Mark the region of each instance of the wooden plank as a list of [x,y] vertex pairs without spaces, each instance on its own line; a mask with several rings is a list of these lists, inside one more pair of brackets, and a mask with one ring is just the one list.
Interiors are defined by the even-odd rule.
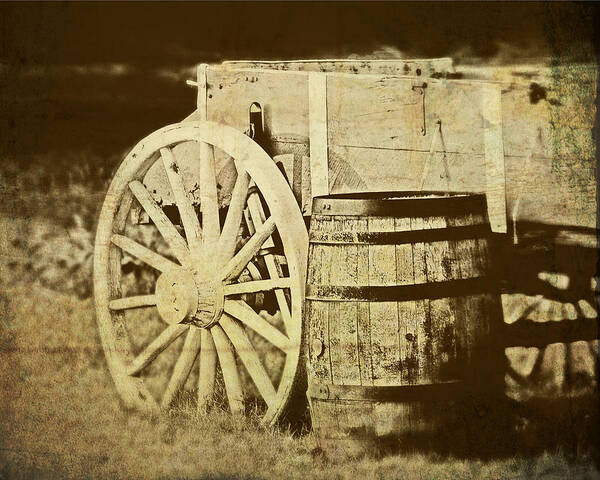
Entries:
[[197,67],[197,106],[198,118],[201,120],[207,120],[207,88],[208,90],[207,74],[208,64],[199,64]]
[[394,75],[414,75],[428,77],[434,74],[444,74],[454,71],[452,58],[447,57],[423,59],[325,59],[278,61],[227,61],[222,63],[225,68],[262,69],[271,69],[279,71],[335,72],[355,74]]
[[[212,96],[209,100],[209,109],[216,113],[225,109],[231,112],[223,115],[223,119],[235,117],[241,130],[247,126],[247,107],[254,99],[273,108],[272,119],[272,135],[289,134],[308,136],[306,96],[307,73],[260,70],[233,70],[217,66],[208,68],[209,91]],[[518,86],[511,82],[511,88],[506,88],[508,84],[494,83],[503,87],[502,91],[504,138],[507,154],[525,156],[530,148],[529,140],[542,135],[532,154],[552,158],[552,129],[550,123],[550,109],[547,102],[532,103],[529,97],[529,85]],[[481,132],[480,101],[481,91],[491,83],[480,81],[445,80],[427,79],[426,110],[428,127],[434,124],[437,118],[441,118],[444,124],[450,126],[450,122],[456,126],[456,133],[448,131],[448,141],[460,146],[462,141],[457,137],[473,135],[473,128]],[[399,81],[414,82],[414,78],[400,78],[394,75],[342,75],[331,73],[332,80],[340,77],[348,82],[371,85],[375,82]],[[545,83],[547,98],[554,98],[559,93],[551,84]],[[481,134],[478,141],[480,148],[475,153],[484,154],[483,142]],[[422,143],[426,146],[431,144],[428,134]],[[229,102],[230,98],[239,98],[241,103]],[[394,129],[394,124],[386,125],[386,130]],[[231,87],[235,89],[235,95],[229,95]],[[231,115],[236,108],[240,112]],[[595,87],[590,84],[590,92]]]
[[[419,190],[419,179],[430,152],[404,150],[353,147],[329,145],[330,166],[335,161],[344,164],[344,175],[331,184],[331,193],[345,193],[365,191]],[[445,190],[466,191],[480,192],[485,191],[486,181],[483,155],[474,155],[451,153],[446,155],[450,177],[449,185],[442,176],[444,170],[442,153],[438,149],[431,162],[429,174],[426,183],[426,190]]]
[[329,194],[328,149],[328,120],[327,97],[327,74],[310,72],[308,79],[308,98],[309,120],[311,190],[313,197],[321,195],[325,195]]
[[486,193],[488,205],[488,210],[492,231],[499,233],[506,233],[507,229],[506,210],[506,198],[502,120],[502,110],[500,85],[490,85],[484,89],[482,112],[484,124],[484,144],[486,176]]
[[[398,310],[396,302],[370,302],[371,339],[373,352],[373,384],[376,386],[401,384],[398,330]],[[369,285],[374,286],[394,285],[396,281],[396,251],[394,245],[369,245]],[[377,232],[394,231],[394,218],[385,218],[369,217],[368,222],[368,232]]]

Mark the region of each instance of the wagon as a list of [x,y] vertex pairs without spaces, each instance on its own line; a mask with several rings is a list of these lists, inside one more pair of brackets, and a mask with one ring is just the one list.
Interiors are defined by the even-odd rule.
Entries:
[[[308,241],[307,225],[314,196],[351,192],[440,190],[485,193],[491,228],[510,246],[524,242],[542,225],[564,244],[595,248],[595,185],[592,169],[574,171],[594,156],[590,142],[593,119],[584,102],[596,79],[588,66],[581,66],[577,82],[563,82],[572,70],[496,69],[497,78],[485,78],[490,72],[473,68],[456,71],[450,58],[419,60],[323,60],[270,62],[240,61],[198,66],[196,80],[189,82],[198,92],[196,109],[184,120],[151,133],[130,151],[112,179],[100,216],[95,246],[94,279],[97,319],[107,364],[124,405],[152,413],[189,400],[201,411],[222,407],[234,413],[254,412],[267,424],[280,419],[298,391],[304,391],[302,314]],[[587,289],[571,303],[584,300],[593,311],[589,279]]]

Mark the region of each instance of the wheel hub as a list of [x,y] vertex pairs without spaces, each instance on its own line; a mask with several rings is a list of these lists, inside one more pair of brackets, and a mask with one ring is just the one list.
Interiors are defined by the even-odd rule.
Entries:
[[203,328],[209,328],[218,322],[223,312],[224,299],[224,295],[222,282],[209,277],[207,275],[197,271],[194,273],[194,277],[198,295],[197,308],[191,319],[194,324]]
[[157,302],[157,309],[162,319],[168,324],[191,323],[202,328],[210,328],[219,321],[223,311],[224,298],[222,282],[215,280],[214,276],[205,271],[192,271],[181,268],[176,268],[161,274],[157,281],[155,293]]

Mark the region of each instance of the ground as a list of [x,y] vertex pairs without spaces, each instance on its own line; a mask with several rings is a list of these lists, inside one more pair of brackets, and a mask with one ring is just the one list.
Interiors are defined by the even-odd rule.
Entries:
[[184,405],[170,414],[151,419],[123,409],[109,376],[97,333],[88,277],[90,234],[104,185],[101,178],[63,182],[36,180],[40,188],[24,187],[41,175],[39,171],[30,177],[20,171],[21,185],[10,187],[11,169],[2,172],[3,201],[0,220],[0,478],[371,478],[464,479],[600,478],[586,451],[551,448],[526,455],[513,455],[492,459],[462,458],[433,453],[418,452],[342,461],[325,458],[308,426],[293,431],[285,426],[263,427],[253,418],[233,419],[226,413],[217,411],[205,416],[196,415],[194,407]]

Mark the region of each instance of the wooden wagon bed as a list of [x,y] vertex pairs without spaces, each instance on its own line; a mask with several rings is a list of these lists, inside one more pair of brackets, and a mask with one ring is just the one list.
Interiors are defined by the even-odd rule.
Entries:
[[287,62],[266,62],[244,61],[200,68],[197,83],[205,112],[195,111],[188,119],[204,118],[248,132],[250,104],[257,102],[263,110],[264,133],[259,142],[268,153],[282,163],[291,186],[304,214],[310,214],[310,199],[317,194],[363,191],[400,190],[431,190],[482,191],[487,193],[491,223],[496,232],[505,232],[508,223],[520,220],[595,228],[595,181],[593,171],[594,147],[591,135],[594,117],[590,107],[595,90],[596,70],[589,66],[544,68],[518,67],[455,69],[450,59],[427,60],[323,60]]

